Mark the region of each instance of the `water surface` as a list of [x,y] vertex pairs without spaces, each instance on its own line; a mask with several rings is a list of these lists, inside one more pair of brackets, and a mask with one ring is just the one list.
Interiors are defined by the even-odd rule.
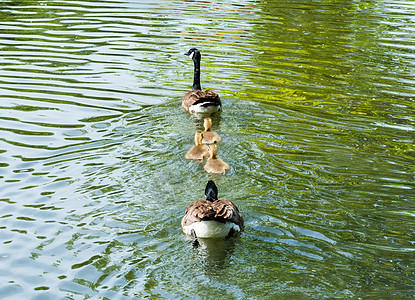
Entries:
[[[59,1],[3,1],[0,5],[0,236],[0,299],[82,299],[91,298],[240,299],[411,298],[415,293],[414,115],[415,7],[411,2],[386,0],[370,1],[180,1]],[[213,128],[222,136],[218,155],[232,167],[226,175],[206,175],[202,164],[186,161],[183,154],[191,147],[195,130],[201,125],[181,110],[181,97],[191,88],[192,64],[182,53],[195,46],[202,51],[202,87],[215,89],[222,97],[224,109]],[[202,198],[207,179],[216,180],[221,197],[235,201],[245,217],[245,230],[240,237],[226,241],[207,241],[195,250],[180,231],[180,219],[189,203]]]

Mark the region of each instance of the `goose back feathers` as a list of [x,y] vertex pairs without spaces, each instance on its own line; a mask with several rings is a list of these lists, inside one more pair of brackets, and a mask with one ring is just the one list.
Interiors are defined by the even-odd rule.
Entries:
[[187,111],[191,113],[204,113],[208,114],[218,112],[221,108],[221,101],[219,96],[213,89],[209,89],[205,91],[199,90],[193,90],[188,92],[184,97],[182,103],[182,107]]
[[185,216],[182,221],[182,226],[186,226],[190,225],[195,222],[206,221],[213,220],[222,223],[229,221],[237,225],[243,225],[243,220],[241,215],[238,209],[235,204],[231,201],[226,199],[218,199],[213,202],[206,200],[198,200],[194,202],[186,209]]

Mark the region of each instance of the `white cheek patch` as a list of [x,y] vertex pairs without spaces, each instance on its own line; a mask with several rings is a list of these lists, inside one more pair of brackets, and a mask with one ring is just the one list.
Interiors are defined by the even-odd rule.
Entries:
[[191,54],[189,56],[190,59],[192,59],[194,55],[194,52],[191,52]]

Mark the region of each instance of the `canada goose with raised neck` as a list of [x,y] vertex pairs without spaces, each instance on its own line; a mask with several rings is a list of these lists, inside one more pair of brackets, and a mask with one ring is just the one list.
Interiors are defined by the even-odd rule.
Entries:
[[202,132],[196,132],[195,134],[195,138],[194,136],[195,141],[195,145],[194,145],[186,152],[185,157],[187,159],[198,160],[202,160],[209,157],[209,147],[205,145],[202,144],[202,138],[203,140]]
[[221,101],[219,96],[214,90],[210,89],[203,91],[200,82],[200,68],[201,54],[199,50],[195,48],[191,48],[187,53],[183,53],[193,60],[194,64],[194,76],[192,90],[185,95],[182,102],[182,107],[187,111],[191,113],[204,113],[209,114],[214,113],[221,110]]
[[210,156],[207,161],[204,167],[204,170],[209,173],[223,173],[230,169],[228,164],[221,159],[217,157],[217,145],[215,144],[210,144],[209,147]]
[[211,130],[212,126],[212,119],[210,118],[205,118],[204,121],[204,126],[205,130],[203,132],[203,138],[202,143],[207,144],[219,143],[221,141],[221,137],[215,132]]
[[241,231],[244,223],[243,218],[237,207],[232,201],[224,199],[218,199],[218,190],[216,184],[211,180],[209,180],[206,186],[205,191],[206,200],[199,200],[194,202],[186,209],[185,214],[181,222],[182,229],[185,234],[192,235],[194,239],[193,243],[196,247],[198,244],[197,238],[228,238]]

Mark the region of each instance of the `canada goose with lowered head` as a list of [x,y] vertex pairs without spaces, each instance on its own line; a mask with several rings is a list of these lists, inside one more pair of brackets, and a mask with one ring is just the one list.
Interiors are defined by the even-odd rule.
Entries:
[[221,159],[217,157],[217,145],[212,143],[209,147],[210,156],[207,161],[204,167],[204,170],[209,173],[224,173],[225,171],[230,169],[228,164]]
[[196,247],[198,245],[197,238],[221,238],[226,237],[228,238],[241,231],[244,223],[243,218],[237,207],[232,201],[224,199],[218,199],[218,190],[216,184],[211,180],[209,180],[206,186],[205,192],[206,200],[199,200],[192,203],[186,210],[185,215],[181,221],[182,229],[185,234],[192,235],[194,239],[193,243]]
[[207,144],[218,143],[221,141],[221,137],[215,132],[211,130],[212,126],[212,122],[211,118],[205,118],[204,121],[204,127],[205,129],[203,133],[203,138],[202,143]]
[[182,107],[187,111],[191,113],[204,113],[208,114],[218,112],[221,108],[221,101],[219,96],[216,92],[211,89],[205,90],[207,91],[202,91],[200,80],[200,68],[201,54],[199,50],[195,48],[191,48],[185,55],[189,56],[193,60],[194,64],[194,78],[193,82],[192,91],[188,92],[184,97],[182,103]]
[[185,157],[187,159],[198,160],[202,160],[208,157],[209,157],[209,150],[208,146],[202,144],[202,132],[196,132],[195,135],[195,145],[194,145],[186,152]]

